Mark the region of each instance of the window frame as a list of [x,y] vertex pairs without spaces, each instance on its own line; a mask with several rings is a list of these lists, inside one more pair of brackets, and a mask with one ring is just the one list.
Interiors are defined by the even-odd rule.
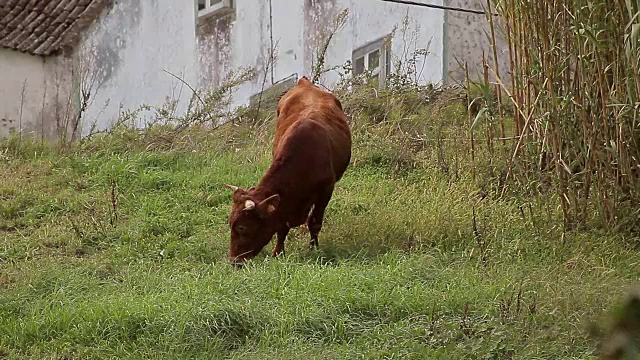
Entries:
[[212,16],[219,17],[235,12],[236,8],[236,0],[219,0],[217,4],[211,5],[211,1],[216,1],[214,0],[204,0],[205,8],[201,10],[200,8],[199,0],[195,0],[196,15],[198,19],[202,19],[207,18]]
[[[352,74],[355,76],[370,71],[369,64],[370,63],[369,56],[377,50],[379,51],[378,65],[371,74],[378,77],[379,87],[383,89],[386,85],[386,81],[390,71],[391,38],[389,34],[383,37],[368,43],[356,49],[352,53]],[[363,71],[360,73],[356,73],[356,61],[362,57],[364,62]]]

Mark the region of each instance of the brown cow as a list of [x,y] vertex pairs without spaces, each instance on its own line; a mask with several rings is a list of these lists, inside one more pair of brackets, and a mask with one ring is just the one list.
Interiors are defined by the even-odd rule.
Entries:
[[341,179],[349,164],[351,156],[351,133],[339,100],[331,93],[313,85],[306,77],[302,77],[294,88],[290,89],[279,101],[271,164],[257,186],[246,190],[228,185],[233,191],[233,204],[229,219],[231,234],[229,259],[233,265],[240,265],[258,254],[277,233],[277,243],[273,251],[273,256],[283,253],[285,239],[290,229],[307,223],[311,238],[310,246],[317,247],[325,209],[332,195],[335,183]]

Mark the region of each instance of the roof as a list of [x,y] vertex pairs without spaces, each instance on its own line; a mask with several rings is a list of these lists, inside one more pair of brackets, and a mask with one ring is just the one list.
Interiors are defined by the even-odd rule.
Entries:
[[75,46],[82,32],[87,29],[102,12],[106,6],[110,5],[113,0],[0,0],[0,47],[2,47],[35,55],[56,55]]

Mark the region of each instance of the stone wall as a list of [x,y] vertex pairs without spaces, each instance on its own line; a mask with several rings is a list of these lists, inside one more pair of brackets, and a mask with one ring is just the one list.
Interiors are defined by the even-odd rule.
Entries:
[[[485,15],[448,10],[445,15],[444,62],[445,83],[464,82],[465,78],[464,64],[467,63],[471,77],[475,79],[482,79],[483,69],[482,60],[484,55],[488,59],[490,66],[494,69],[494,60],[493,51],[490,40],[491,32],[488,20]],[[508,44],[504,37],[504,32],[501,26],[501,18],[496,16],[494,20],[496,28],[498,63],[500,74],[504,82],[508,83],[508,67],[509,63]],[[452,0],[447,3],[448,6],[467,9],[484,10],[487,5],[486,1],[478,0]]]

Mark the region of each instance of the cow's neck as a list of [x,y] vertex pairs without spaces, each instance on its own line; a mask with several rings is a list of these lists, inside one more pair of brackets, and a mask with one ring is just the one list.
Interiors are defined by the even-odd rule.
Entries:
[[284,169],[285,164],[282,161],[276,160],[272,164],[256,187],[256,192],[265,198],[275,194],[281,195],[281,202],[286,201],[288,197],[288,191],[291,186],[291,174],[286,175]]

